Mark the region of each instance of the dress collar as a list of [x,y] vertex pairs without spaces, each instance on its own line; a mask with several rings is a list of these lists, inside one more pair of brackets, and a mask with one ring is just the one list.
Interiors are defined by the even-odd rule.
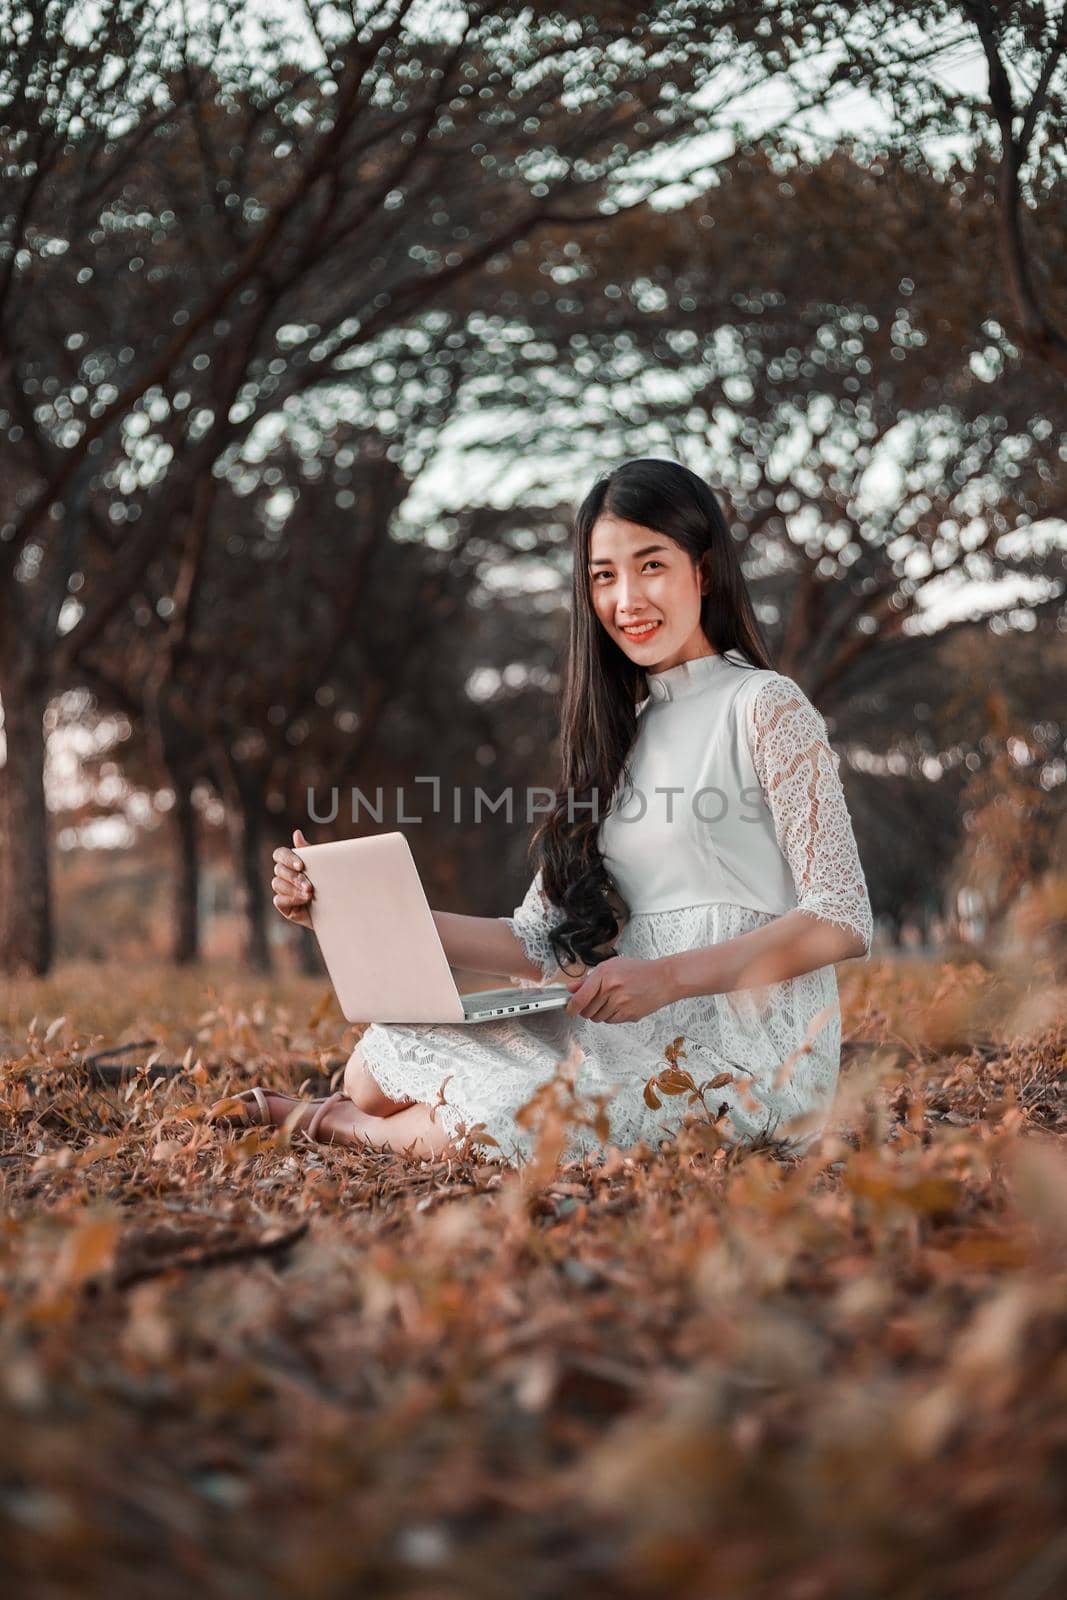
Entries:
[[725,657],[717,653],[682,662],[661,672],[647,673],[646,678],[650,700],[654,702],[680,699],[698,692],[723,668]]

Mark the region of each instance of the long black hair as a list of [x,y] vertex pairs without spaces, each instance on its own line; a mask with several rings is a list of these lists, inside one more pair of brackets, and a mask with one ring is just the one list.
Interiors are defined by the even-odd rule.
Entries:
[[591,967],[608,958],[629,910],[606,867],[598,845],[600,809],[614,794],[637,731],[637,704],[648,695],[647,673],[624,653],[602,625],[593,607],[588,566],[592,531],[599,516],[609,514],[670,538],[710,579],[701,604],[700,624],[713,649],[722,654],[733,648],[758,668],[773,665],[749,596],[732,535],[713,489],[695,473],[676,462],[644,458],[629,461],[597,480],[577,510],[574,521],[571,625],[560,707],[560,775],[554,806],[532,838],[531,851],[546,899],[564,915],[549,937],[560,968],[575,960]]

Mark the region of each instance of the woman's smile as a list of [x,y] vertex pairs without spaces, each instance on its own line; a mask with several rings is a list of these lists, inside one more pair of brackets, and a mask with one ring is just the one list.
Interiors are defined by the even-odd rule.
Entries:
[[652,636],[661,625],[659,621],[636,624],[622,625],[621,630],[629,639],[640,642]]

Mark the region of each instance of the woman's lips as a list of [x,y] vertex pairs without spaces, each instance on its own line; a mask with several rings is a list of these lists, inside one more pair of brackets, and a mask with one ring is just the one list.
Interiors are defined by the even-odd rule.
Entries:
[[658,620],[650,625],[643,624],[638,627],[624,627],[620,630],[632,641],[642,642],[653,635],[661,624]]

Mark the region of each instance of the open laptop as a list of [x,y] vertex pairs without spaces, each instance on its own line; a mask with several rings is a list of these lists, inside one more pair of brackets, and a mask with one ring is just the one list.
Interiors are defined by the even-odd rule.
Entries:
[[564,1007],[572,992],[563,985],[497,988],[460,995],[450,968],[407,840],[400,831],[300,847],[299,854],[314,890],[310,906],[312,925],[344,1016],[351,1022],[408,1023],[471,1023]]

